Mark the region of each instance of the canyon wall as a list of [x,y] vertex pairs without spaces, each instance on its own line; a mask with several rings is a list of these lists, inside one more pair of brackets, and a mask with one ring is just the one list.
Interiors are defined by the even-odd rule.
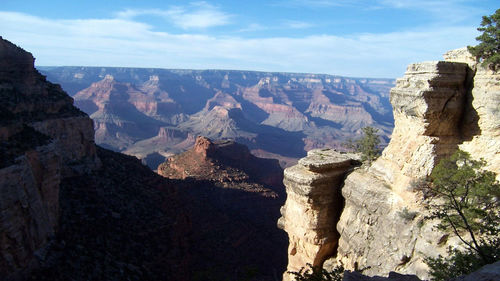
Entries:
[[[247,146],[255,155],[278,159],[284,167],[292,165],[310,149],[329,147],[338,149],[345,140],[359,136],[361,127],[370,126],[378,128],[383,136],[381,140],[385,144],[394,125],[389,99],[389,89],[395,85],[393,79],[350,78],[330,75],[223,70],[190,70],[88,67],[47,67],[40,70],[50,79],[57,82],[74,97],[76,105],[88,114],[94,120],[96,131],[95,140],[101,146],[138,157],[154,170],[165,158],[185,151],[194,144],[194,136],[201,135],[214,139],[232,139]],[[162,137],[162,131],[176,132],[174,137]]]
[[34,257],[41,254],[58,227],[59,207],[59,185],[65,177],[84,173],[99,166],[94,143],[92,121],[88,116],[73,106],[73,100],[63,92],[59,86],[49,83],[34,67],[34,59],[32,55],[0,37],[0,275],[8,280],[21,277],[25,269],[29,269],[36,263]]
[[[378,159],[369,166],[365,165],[350,172],[344,181],[327,186],[323,201],[329,201],[328,206],[310,205],[318,199],[305,192],[298,201],[291,181],[304,181],[303,191],[314,186],[308,180],[310,175],[295,176],[285,172],[288,197],[278,225],[282,227],[284,221],[303,221],[302,225],[316,225],[318,217],[322,217],[329,230],[286,223],[284,229],[289,233],[289,270],[296,271],[308,263],[319,265],[315,260],[321,253],[321,246],[328,244],[319,238],[314,241],[315,247],[305,246],[309,251],[296,250],[296,245],[309,245],[312,237],[322,237],[323,233],[338,231],[338,248],[324,264],[324,268],[329,269],[340,264],[349,270],[360,270],[369,275],[386,275],[391,271],[415,274],[421,278],[428,278],[427,267],[423,261],[424,257],[445,254],[448,246],[458,244],[457,239],[435,229],[435,221],[423,220],[426,212],[414,187],[418,180],[427,178],[439,160],[451,154],[458,148],[469,152],[474,159],[484,158],[488,169],[500,175],[500,110],[500,74],[475,63],[465,48],[445,53],[445,61],[426,62],[409,65],[404,77],[397,80],[396,87],[391,90],[391,100],[395,122],[395,127],[389,144]],[[331,193],[340,189],[346,205],[331,200]],[[288,205],[297,205],[296,209],[302,211],[293,213],[289,211]],[[332,208],[341,211],[340,217],[330,214]],[[284,280],[291,280],[291,276],[285,273]],[[289,169],[301,169],[299,164]]]

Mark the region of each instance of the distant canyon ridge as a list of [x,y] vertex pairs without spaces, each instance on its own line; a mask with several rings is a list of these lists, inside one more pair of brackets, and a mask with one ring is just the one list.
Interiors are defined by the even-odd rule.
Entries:
[[282,166],[289,166],[305,155],[308,150],[327,147],[339,149],[346,140],[359,137],[361,128],[367,126],[377,127],[384,143],[386,143],[394,125],[392,110],[389,100],[389,90],[396,84],[394,79],[350,78],[319,74],[280,73],[228,70],[186,70],[100,67],[37,67],[49,80],[59,84],[75,99],[75,105],[88,114],[94,121],[96,143],[106,148],[136,156],[153,169],[172,155],[182,152],[193,146],[197,135],[201,135],[213,139],[232,139],[249,147],[253,154],[262,157],[279,159]]

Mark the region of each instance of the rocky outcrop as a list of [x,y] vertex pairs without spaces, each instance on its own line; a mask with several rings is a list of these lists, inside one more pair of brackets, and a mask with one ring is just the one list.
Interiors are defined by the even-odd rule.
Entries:
[[300,159],[298,164],[284,170],[284,183],[286,187],[287,197],[286,203],[281,209],[282,216],[278,221],[278,226],[287,232],[289,239],[287,271],[283,276],[283,280],[291,280],[291,275],[287,273],[289,271],[297,272],[309,262],[314,266],[322,266],[325,260],[335,255],[339,236],[335,226],[343,207],[343,201],[340,192],[345,176],[360,163],[354,160],[355,156],[350,154],[342,154],[330,149],[308,151],[308,157]]
[[[500,119],[498,108],[500,104],[500,74],[475,63],[465,49],[451,51],[445,55],[446,61],[427,62],[409,65],[404,77],[397,80],[396,87],[391,90],[391,100],[395,122],[395,126],[390,142],[381,155],[372,165],[359,168],[350,173],[342,184],[342,196],[346,201],[340,216],[331,214],[328,219],[340,235],[336,256],[324,262],[324,267],[328,269],[340,264],[349,270],[361,270],[368,275],[386,275],[392,271],[414,274],[421,278],[428,278],[428,269],[422,259],[446,253],[447,247],[461,244],[457,238],[434,228],[436,222],[425,219],[427,212],[423,207],[415,186],[419,181],[428,177],[439,160],[450,155],[459,148],[469,152],[473,158],[486,160],[488,169],[499,175]],[[289,251],[289,265],[294,271],[308,263],[314,263],[315,256],[310,254],[297,263],[294,251]],[[299,245],[307,245],[310,235],[316,235],[317,231],[310,229],[290,240],[290,250]],[[306,212],[297,212],[295,221],[304,220],[303,225],[315,225],[317,220]],[[306,194],[295,209],[307,208],[315,197]],[[294,198],[296,191],[287,189],[289,198]],[[310,174],[297,177],[305,182]],[[306,183],[306,189],[313,185]],[[333,184],[329,188],[339,188]]]
[[35,255],[44,249],[57,230],[59,211],[59,188],[61,180],[70,176],[82,174],[98,167],[99,163],[94,143],[92,121],[82,112],[73,106],[73,100],[63,92],[59,85],[50,84],[34,67],[34,59],[32,55],[0,37],[0,159],[0,243],[0,275],[7,279],[19,278],[23,273],[33,267],[36,263]]
[[[498,158],[498,130],[490,130],[499,126],[497,113],[483,101],[487,99],[494,107],[498,107],[498,75],[465,60],[459,62],[428,62],[410,65],[404,77],[398,80],[395,88],[391,89],[391,101],[394,107],[395,127],[391,141],[380,157],[371,167],[353,172],[346,180],[342,193],[346,201],[345,208],[336,227],[341,234],[336,262],[342,264],[349,269],[367,269],[363,272],[370,275],[377,274],[384,275],[391,271],[416,274],[422,278],[427,278],[427,267],[423,261],[424,257],[445,254],[448,246],[460,244],[456,237],[436,230],[433,226],[437,222],[424,220],[427,211],[423,208],[415,189],[415,183],[428,177],[439,160],[450,155],[459,147],[471,153],[472,157],[490,160],[487,168],[498,174],[500,170],[494,166]],[[483,150],[471,149],[482,142]],[[486,148],[485,143],[493,147]],[[456,57],[461,55],[447,54]]]
[[471,85],[466,97],[467,98],[466,109],[462,121],[461,130],[463,141],[459,146],[462,150],[469,152],[473,158],[478,159],[483,158],[487,163],[486,168],[497,173],[497,179],[500,180],[500,94],[500,73],[489,68],[478,65],[465,47],[461,49],[454,50],[445,54],[446,61],[463,62],[469,64],[469,77]]
[[467,64],[444,62],[425,62],[410,65],[404,77],[397,80],[396,87],[391,90],[391,102],[394,108],[395,124],[390,143],[384,151],[382,157],[372,165],[372,171],[380,171],[379,176],[391,184],[404,186],[408,184],[408,179],[419,178],[429,175],[437,161],[444,155],[448,155],[453,152],[461,141],[459,124],[463,114],[466,95],[465,81],[467,69]]
[[[399,274],[395,272],[390,272],[387,277],[377,276],[370,277],[362,274],[358,272],[345,271],[343,276],[342,281],[422,281],[417,276],[413,275],[407,275]],[[455,278],[449,280],[451,281],[491,281],[500,279],[500,261],[495,263],[484,266],[478,270],[470,274]]]
[[245,146],[229,140],[219,141],[213,141],[205,137],[198,136],[193,148],[181,154],[172,156],[164,163],[157,168],[159,174],[168,178],[179,179],[193,178],[199,180],[211,180],[224,187],[236,188],[237,189],[242,188],[248,191],[261,192],[264,194],[268,193],[273,196],[279,194],[283,194],[282,174],[282,170],[277,160],[271,159],[258,158],[251,154]]

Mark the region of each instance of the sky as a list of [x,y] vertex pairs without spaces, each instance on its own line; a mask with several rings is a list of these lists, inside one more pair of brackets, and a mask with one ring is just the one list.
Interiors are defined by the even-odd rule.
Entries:
[[492,15],[500,6],[497,0],[299,0],[208,1],[98,0],[0,0],[0,36],[20,46],[33,54],[38,66],[107,66],[197,69],[227,69],[331,74],[353,77],[392,78],[401,77],[409,63],[442,59],[442,54],[449,50],[475,44],[482,15]]

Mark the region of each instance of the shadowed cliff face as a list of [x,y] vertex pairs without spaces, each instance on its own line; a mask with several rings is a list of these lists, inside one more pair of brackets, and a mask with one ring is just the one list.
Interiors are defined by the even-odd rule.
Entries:
[[66,177],[94,169],[100,165],[95,152],[92,123],[89,117],[72,105],[73,100],[63,92],[60,87],[49,82],[34,68],[34,59],[32,55],[0,37],[0,211],[0,276],[7,279],[18,278],[36,264],[35,253],[43,251],[58,228],[59,202],[59,192],[60,182]]
[[86,175],[67,178],[61,182],[59,230],[55,239],[42,257],[41,266],[33,272],[28,280],[166,280],[244,280],[251,277],[257,280],[271,280],[283,273],[286,262],[286,236],[272,224],[277,215],[269,211],[279,209],[276,198],[263,196],[258,193],[240,189],[220,188],[210,181],[190,179],[182,180],[168,180],[152,172],[135,158],[107,150],[98,147],[98,155],[102,161],[102,168]]
[[[49,78],[60,83],[74,95],[77,105],[90,115],[96,124],[96,141],[105,147],[124,152],[147,160],[150,154],[167,156],[184,151],[188,146],[181,144],[192,135],[203,135],[212,139],[234,139],[260,154],[278,158],[287,164],[305,155],[306,150],[325,147],[340,148],[345,139],[359,137],[361,127],[370,126],[378,127],[385,138],[390,134],[393,124],[393,120],[388,99],[389,88],[393,86],[393,80],[348,78],[328,75],[211,70],[207,71],[150,69],[71,67],[43,68]],[[158,141],[163,128],[180,131],[185,137]]]
[[[286,265],[286,251],[287,243],[286,234],[277,228],[275,223],[279,216],[279,208],[284,202],[283,171],[280,167],[277,160],[258,158],[252,155],[245,146],[231,141],[213,141],[204,137],[197,137],[194,147],[187,151],[171,157],[158,167],[158,174],[171,179],[184,179],[194,184],[182,190],[196,200],[207,204],[223,213],[227,220],[212,219],[213,215],[208,209],[190,210],[194,213],[191,219],[196,222],[193,227],[201,227],[200,232],[194,235],[203,241],[208,241],[204,245],[214,250],[200,249],[200,253],[211,255],[206,262],[198,258],[199,270],[207,270],[219,276],[232,276],[231,280],[240,280],[243,276],[241,271],[255,269],[258,273],[258,280],[271,279],[281,275]],[[222,233],[228,237],[224,240],[231,241],[223,247],[218,247],[213,237]],[[226,273],[216,272],[221,268],[228,268]],[[213,269],[206,266],[213,263]],[[234,275],[238,270],[240,275]]]

